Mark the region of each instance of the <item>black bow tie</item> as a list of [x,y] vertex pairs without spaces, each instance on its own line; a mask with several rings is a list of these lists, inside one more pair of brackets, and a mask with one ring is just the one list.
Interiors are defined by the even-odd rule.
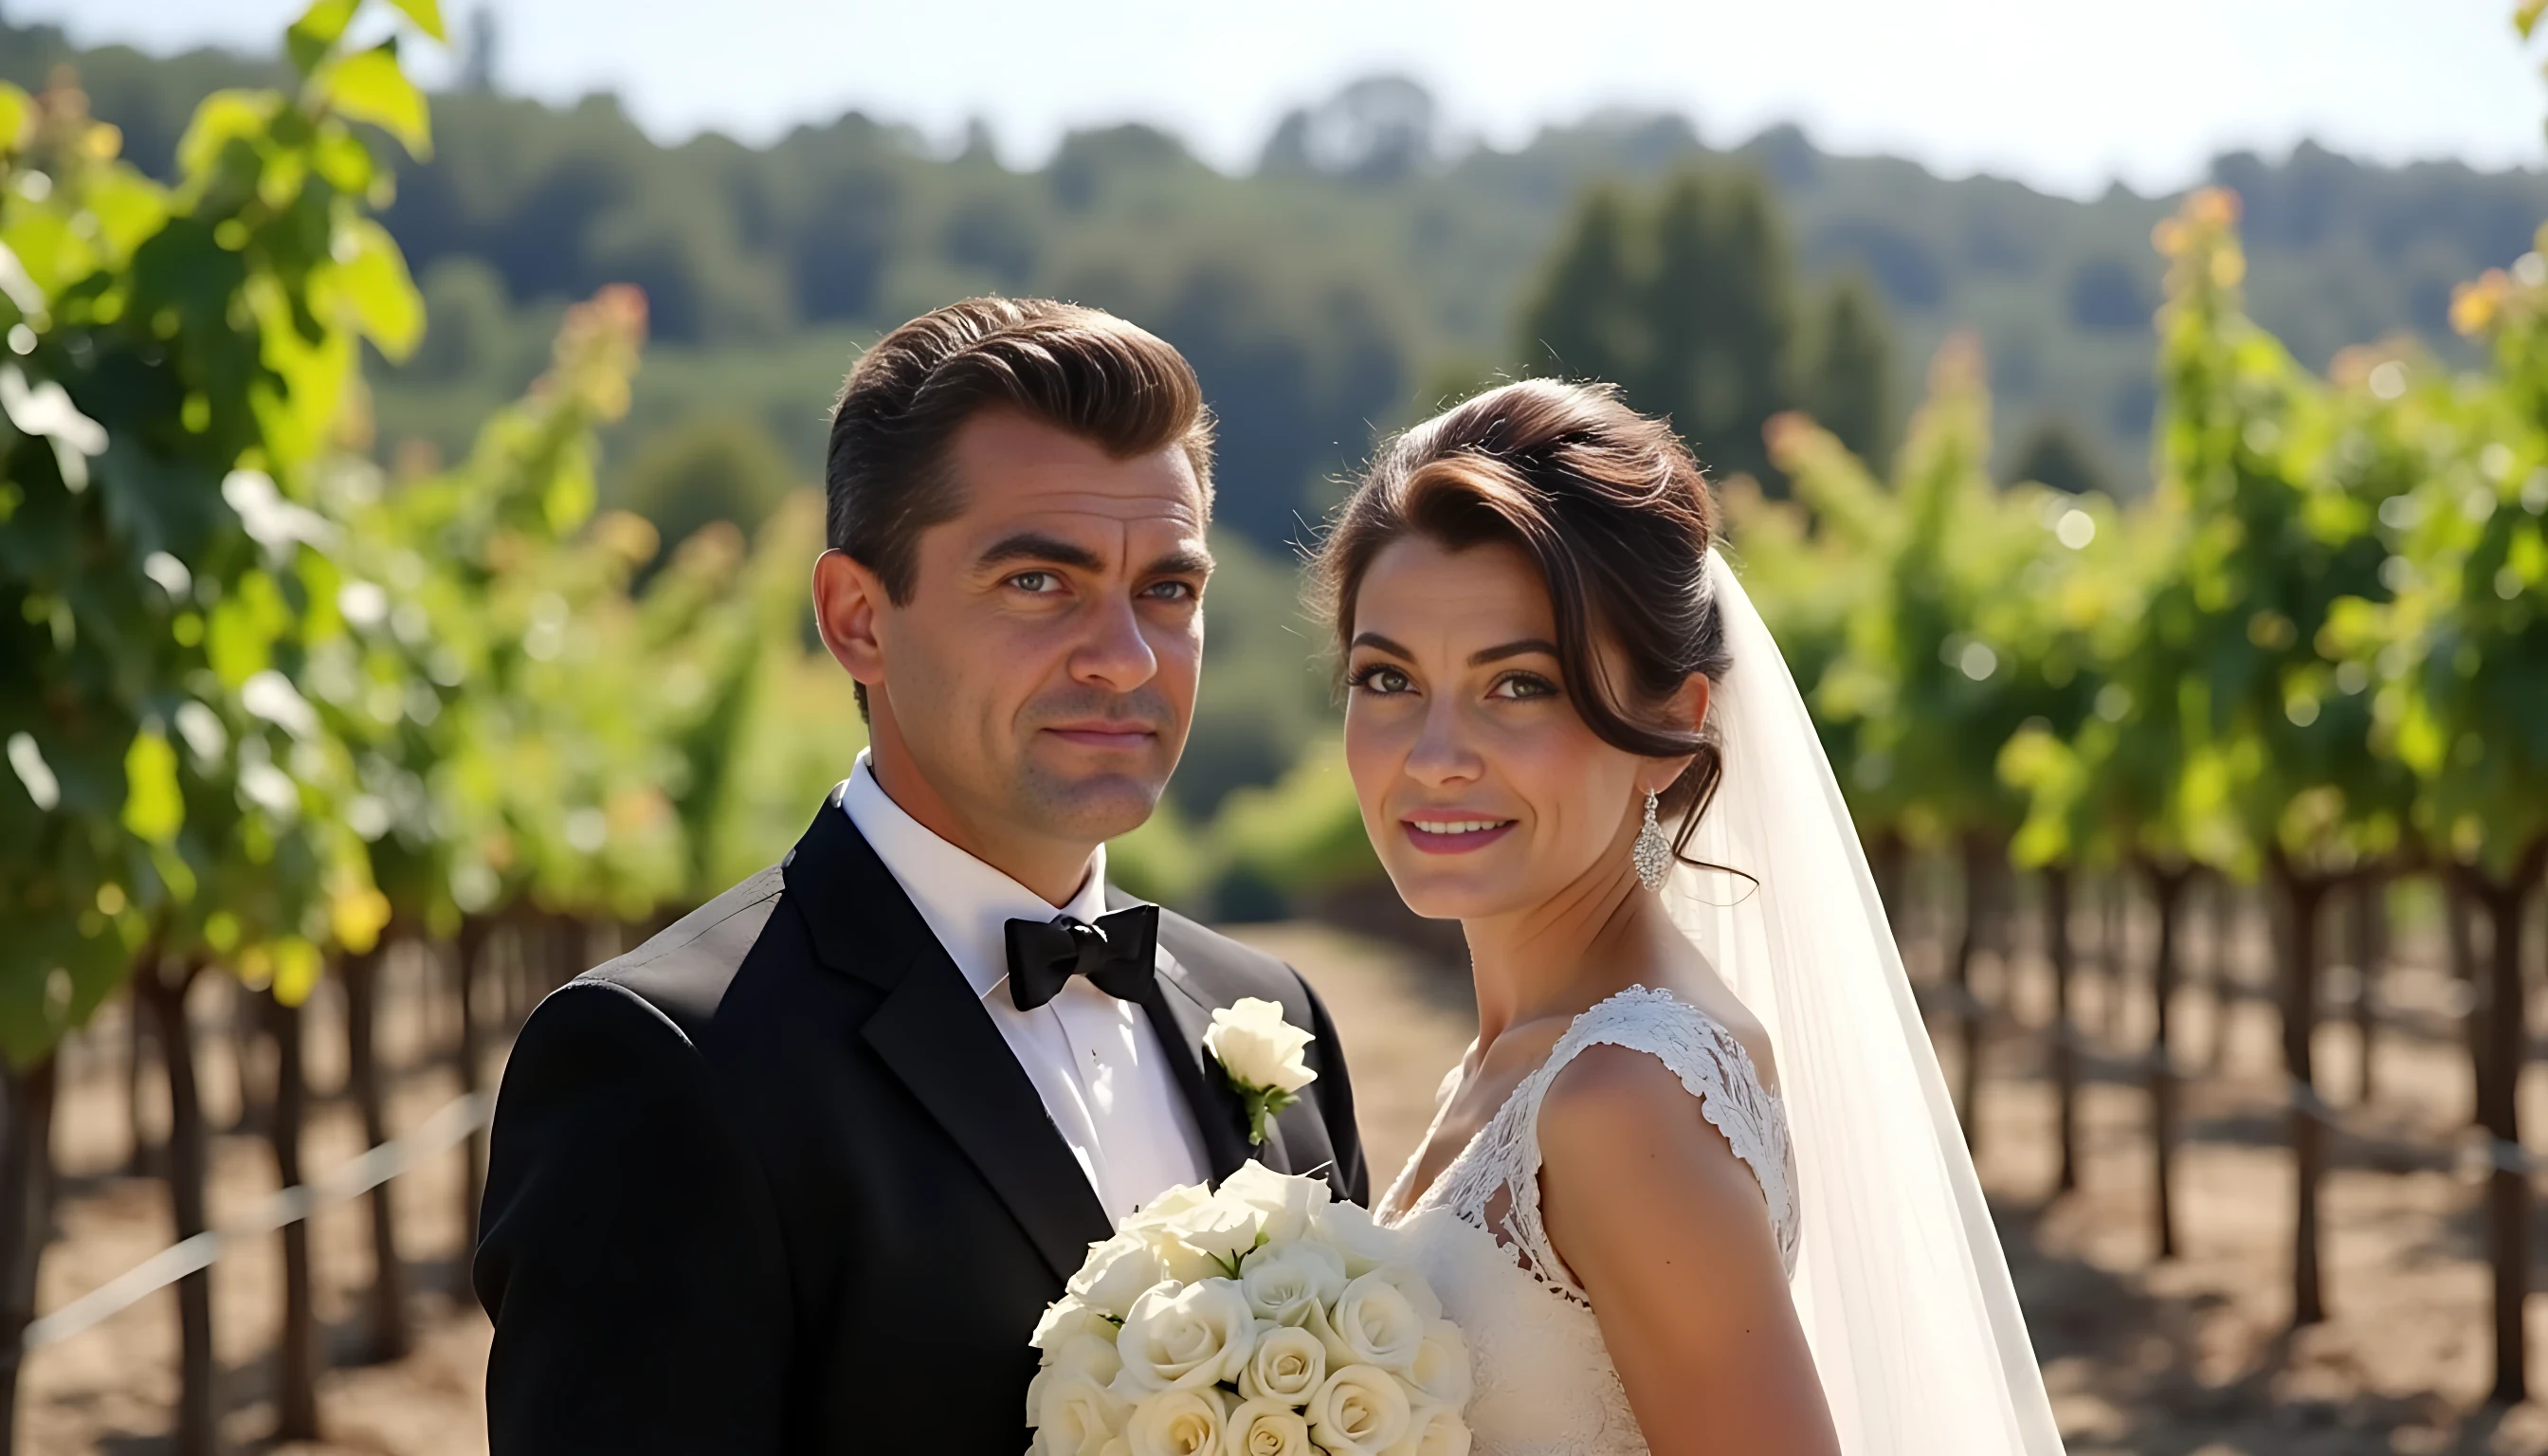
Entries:
[[1014,918],[1005,923],[1010,996],[1018,1010],[1029,1011],[1051,1001],[1075,974],[1084,976],[1096,987],[1121,1000],[1138,1001],[1144,995],[1152,978],[1159,907],[1145,903],[1100,917],[1094,926],[1064,913],[1047,923]]

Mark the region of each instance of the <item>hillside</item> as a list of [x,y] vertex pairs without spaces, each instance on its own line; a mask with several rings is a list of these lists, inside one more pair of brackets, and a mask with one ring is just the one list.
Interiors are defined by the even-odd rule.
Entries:
[[[1227,519],[1262,544],[1280,545],[1321,499],[1320,481],[1444,389],[1526,362],[1513,322],[1534,271],[1583,188],[1599,178],[1649,179],[1696,162],[1751,164],[1774,182],[1805,277],[1862,269],[1889,301],[1904,385],[1950,329],[1977,328],[1988,347],[2004,444],[2056,417],[2071,422],[2117,489],[2136,485],[2151,403],[2147,331],[2158,270],[2148,230],[2172,204],[2118,188],[2086,204],[1993,178],[1945,179],[1900,158],[1829,156],[1788,127],[1720,154],[1677,117],[1615,114],[1545,131],[1520,149],[1445,155],[1428,98],[1408,82],[1363,82],[1279,126],[1250,176],[1208,168],[1169,136],[1135,126],[1076,133],[1039,169],[1004,168],[983,144],[943,156],[909,130],[854,113],[755,149],[714,135],[658,146],[605,95],[563,109],[481,91],[436,97],[434,160],[407,171],[387,219],[432,298],[435,337],[414,363],[380,380],[384,442],[417,435],[447,449],[533,373],[557,305],[614,280],[645,286],[657,341],[627,434],[665,430],[702,410],[758,418],[801,474],[816,470],[825,406],[855,348],[882,325],[968,291],[1047,291],[1127,312],[1193,355],[1224,422]],[[2375,167],[2305,145],[2285,160],[2224,155],[2211,172],[2246,199],[2257,315],[2315,365],[2345,344],[2409,329],[2451,351],[2445,316],[2452,285],[2519,254],[2548,207],[2548,182],[2535,172],[2485,174],[2451,163]],[[76,52],[51,27],[0,28],[0,76],[34,85],[66,61],[144,166],[164,166],[193,103],[212,87],[267,77],[268,63],[214,51],[154,59],[123,46]]]

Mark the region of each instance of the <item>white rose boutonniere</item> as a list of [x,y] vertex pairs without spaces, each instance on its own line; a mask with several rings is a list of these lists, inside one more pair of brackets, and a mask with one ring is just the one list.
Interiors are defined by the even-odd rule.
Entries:
[[1251,1144],[1265,1143],[1267,1121],[1298,1101],[1298,1092],[1318,1075],[1303,1060],[1313,1035],[1285,1022],[1279,1004],[1251,996],[1215,1012],[1203,1042],[1232,1088],[1241,1096],[1247,1111]]

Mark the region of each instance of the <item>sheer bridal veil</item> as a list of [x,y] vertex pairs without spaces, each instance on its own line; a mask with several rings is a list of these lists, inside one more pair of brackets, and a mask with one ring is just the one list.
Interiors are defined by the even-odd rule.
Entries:
[[1796,1151],[1803,1226],[1799,1265],[1791,1288],[1845,1450],[1853,1456],[2058,1456],[2062,1448],[2001,1248],[1855,828],[1798,688],[1763,621],[1722,557],[1710,551],[1706,587],[1718,599],[1732,666],[1714,691],[1710,713],[1725,754],[1723,782],[1685,849],[1689,858],[1740,870],[1754,879],[1683,865],[1664,891],[1674,918],[1769,1030]]

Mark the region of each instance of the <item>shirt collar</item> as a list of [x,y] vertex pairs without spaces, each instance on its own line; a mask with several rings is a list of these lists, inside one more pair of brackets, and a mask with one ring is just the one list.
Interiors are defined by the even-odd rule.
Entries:
[[1061,912],[1092,923],[1106,912],[1104,845],[1093,851],[1086,878],[1068,901],[1057,908],[990,864],[947,841],[912,817],[884,791],[874,776],[868,752],[863,750],[839,795],[843,810],[905,892],[978,997],[987,997],[1007,980],[1006,921],[1015,918],[1046,922]]

